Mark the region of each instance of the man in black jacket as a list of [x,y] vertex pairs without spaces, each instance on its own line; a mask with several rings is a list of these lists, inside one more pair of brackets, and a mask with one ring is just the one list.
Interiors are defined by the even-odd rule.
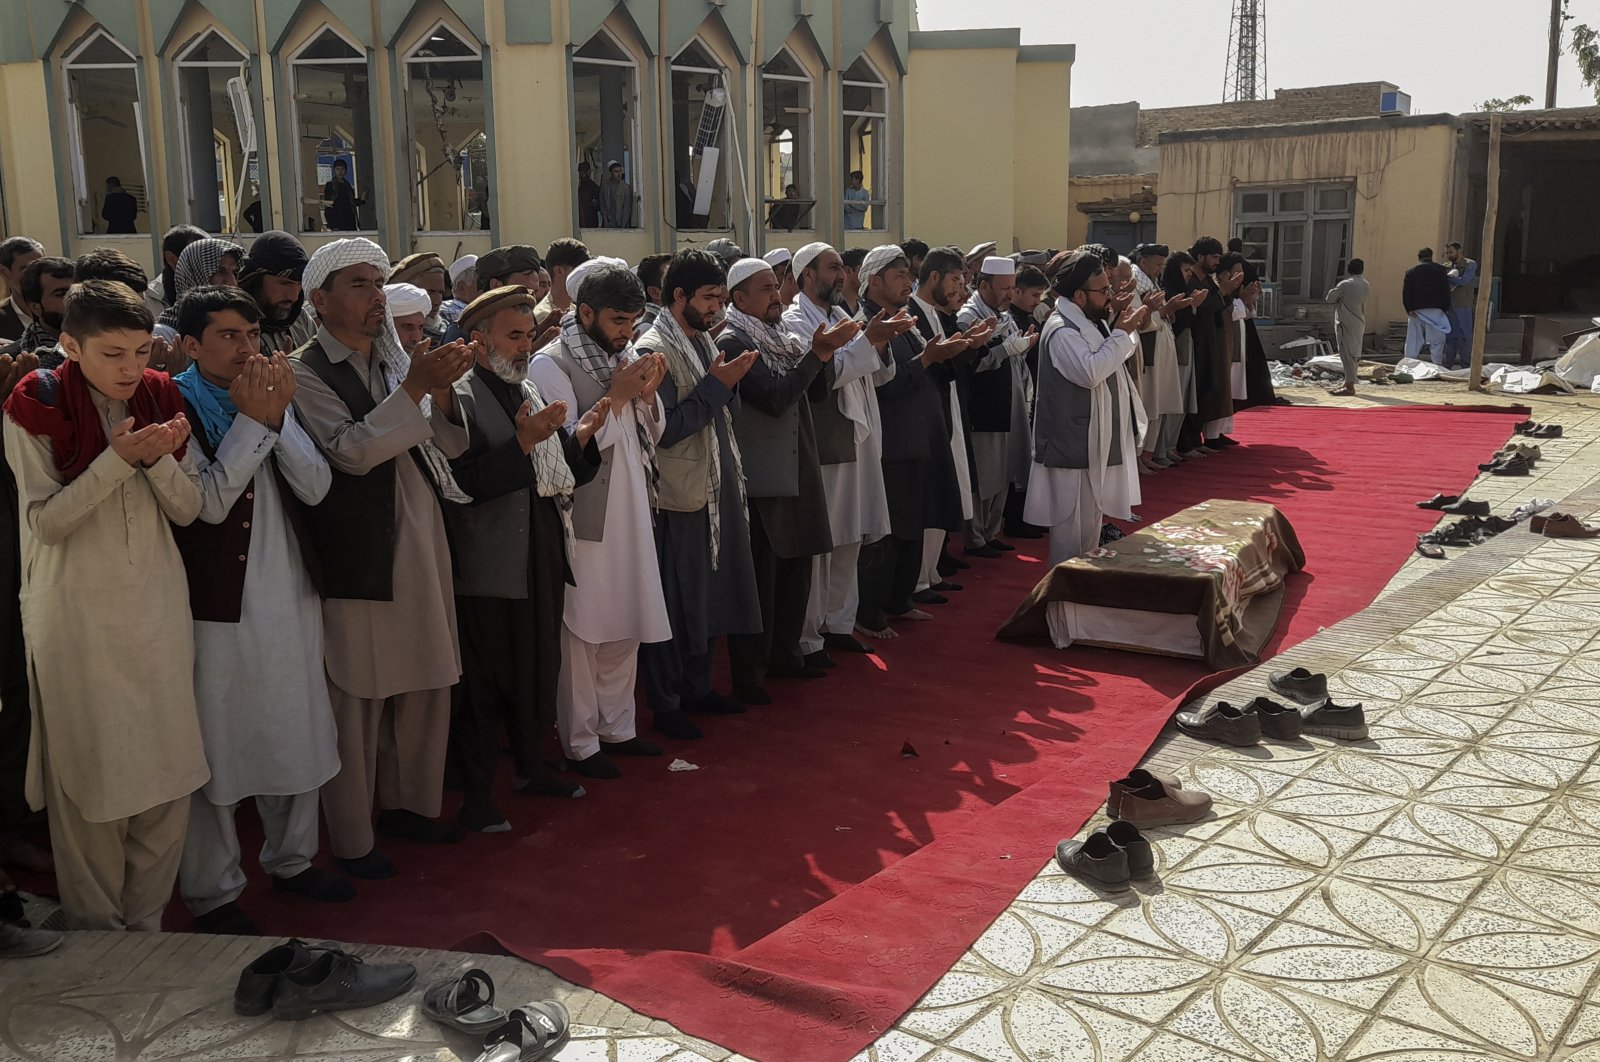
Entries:
[[1419,263],[1406,272],[1403,283],[1403,304],[1408,316],[1405,358],[1419,358],[1424,347],[1428,349],[1434,362],[1442,365],[1445,357],[1445,341],[1450,332],[1449,312],[1451,307],[1451,288],[1448,269],[1434,261],[1432,248],[1423,248],[1418,253]]

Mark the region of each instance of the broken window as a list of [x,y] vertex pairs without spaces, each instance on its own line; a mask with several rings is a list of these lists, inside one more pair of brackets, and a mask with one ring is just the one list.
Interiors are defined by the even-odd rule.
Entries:
[[248,89],[249,57],[215,29],[210,29],[179,52],[175,65],[181,119],[181,144],[187,221],[214,234],[252,231],[244,220],[246,209],[259,202],[259,159],[253,154],[255,148]]
[[1349,183],[1331,184],[1306,184],[1273,188],[1244,188],[1236,192],[1234,233],[1243,243],[1243,253],[1266,280],[1275,282],[1286,301],[1316,301],[1343,276],[1350,252],[1353,188]]
[[304,231],[376,231],[377,170],[374,166],[370,76],[365,52],[325,25],[291,59],[301,222]]
[[66,54],[63,66],[69,118],[68,132],[76,205],[76,231],[81,234],[125,234],[149,232],[148,205],[146,201],[143,114],[137,59],[101,28],[97,28]]
[[887,229],[887,84],[864,55],[844,72],[841,80],[844,136],[844,229]]
[[677,228],[691,230],[725,230],[731,227],[729,208],[728,161],[724,159],[729,103],[726,72],[698,38],[685,47],[670,63],[674,178]]
[[762,69],[762,99],[763,185],[766,194],[767,224],[772,230],[815,229],[814,209],[812,80],[806,71],[786,48],[778,52]]
[[[642,226],[642,184],[637,170],[639,137],[637,63],[612,33],[603,28],[574,53],[572,64],[575,153],[578,164],[580,227],[634,228]],[[613,162],[622,165],[621,184],[614,181],[610,169]]]
[[418,231],[460,231],[489,229],[491,218],[486,135],[487,110],[483,62],[478,48],[441,21],[434,26],[405,57],[411,193],[415,227]]

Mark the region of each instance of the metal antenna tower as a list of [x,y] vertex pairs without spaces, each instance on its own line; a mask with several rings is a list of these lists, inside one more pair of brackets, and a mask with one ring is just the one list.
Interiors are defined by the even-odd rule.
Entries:
[[1266,38],[1266,0],[1233,0],[1223,98],[1223,102],[1267,99]]

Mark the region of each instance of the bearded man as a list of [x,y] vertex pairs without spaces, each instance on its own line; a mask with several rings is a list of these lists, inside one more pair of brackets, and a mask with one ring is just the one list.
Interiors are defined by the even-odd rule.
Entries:
[[239,265],[237,283],[254,298],[261,312],[261,355],[269,357],[277,351],[293,351],[310,341],[317,333],[317,325],[311,314],[306,312],[301,282],[309,256],[298,240],[287,232],[272,230],[262,234],[253,241]]

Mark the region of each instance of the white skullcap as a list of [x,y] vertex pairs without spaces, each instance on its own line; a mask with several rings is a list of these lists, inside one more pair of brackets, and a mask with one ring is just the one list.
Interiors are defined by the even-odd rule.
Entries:
[[770,271],[774,268],[768,261],[758,258],[744,258],[735,262],[728,271],[727,278],[727,286],[730,290],[737,287],[746,280],[763,270]]
[[763,260],[776,271],[781,266],[794,260],[792,252],[786,248],[776,248],[765,255]]
[[583,279],[589,273],[602,266],[616,266],[626,269],[630,268],[624,259],[600,256],[591,258],[571,271],[566,277],[565,285],[570,299],[575,301]]
[[388,284],[383,289],[391,316],[397,318],[415,314],[428,315],[432,308],[431,296],[423,288],[407,283]]
[[803,272],[821,253],[833,250],[832,246],[823,242],[815,242],[805,245],[795,252],[792,261],[792,267],[796,276]]
[[887,244],[878,246],[870,250],[865,257],[859,271],[860,283],[860,294],[865,295],[869,279],[897,260],[906,258],[904,251],[896,244]]
[[997,244],[992,241],[981,243],[972,248],[967,254],[965,258],[969,260],[980,255],[987,255],[991,252],[997,249]]
[[475,267],[479,256],[468,254],[460,257],[449,266],[448,273],[453,284],[466,271]]
[[1016,269],[1016,264],[1011,258],[989,256],[984,259],[980,270],[981,274],[991,276],[1008,276],[1015,275]]
[[339,270],[358,264],[368,264],[377,269],[386,281],[390,272],[389,257],[380,246],[367,238],[355,237],[334,240],[318,248],[309,258],[302,277],[302,285],[308,291],[321,287],[331,275]]

